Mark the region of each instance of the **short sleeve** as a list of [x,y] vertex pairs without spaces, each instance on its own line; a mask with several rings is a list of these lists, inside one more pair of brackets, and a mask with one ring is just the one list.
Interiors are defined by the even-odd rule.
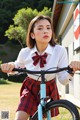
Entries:
[[21,49],[18,55],[17,60],[13,63],[15,64],[15,68],[20,68],[18,67],[23,68],[25,67],[25,66],[24,62],[25,64],[24,60],[23,51],[23,49]]

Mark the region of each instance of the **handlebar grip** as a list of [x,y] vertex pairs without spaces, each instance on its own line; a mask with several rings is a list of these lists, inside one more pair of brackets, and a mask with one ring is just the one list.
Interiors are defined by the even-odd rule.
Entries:
[[68,72],[67,70],[68,73],[73,75],[74,73],[73,69],[68,66]]
[[26,68],[21,69],[23,68],[14,68],[12,71],[24,72],[26,72]]

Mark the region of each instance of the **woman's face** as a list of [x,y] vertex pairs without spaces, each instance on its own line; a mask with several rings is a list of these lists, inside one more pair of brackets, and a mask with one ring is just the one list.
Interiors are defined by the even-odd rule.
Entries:
[[37,41],[35,42],[39,44],[40,42],[40,44],[43,43],[41,44],[45,43],[49,43],[50,39],[51,41],[52,35],[52,30],[51,25],[49,21],[45,19],[41,20],[36,23],[35,23],[33,31],[33,33],[31,33],[31,37]]

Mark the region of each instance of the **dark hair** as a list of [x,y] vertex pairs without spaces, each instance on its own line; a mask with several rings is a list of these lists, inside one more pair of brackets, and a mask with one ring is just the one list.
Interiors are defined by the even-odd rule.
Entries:
[[[33,31],[35,23],[39,21],[44,19],[48,20],[51,25],[52,30],[53,30],[52,25],[52,24],[51,20],[49,16],[39,15],[41,16],[37,16],[33,19],[31,21],[29,25],[28,30],[26,41],[26,43],[29,48],[33,48],[36,43],[36,41],[31,38],[31,34]],[[52,37],[49,43],[53,46],[55,46],[56,43],[55,42],[53,37],[54,33],[53,31]]]

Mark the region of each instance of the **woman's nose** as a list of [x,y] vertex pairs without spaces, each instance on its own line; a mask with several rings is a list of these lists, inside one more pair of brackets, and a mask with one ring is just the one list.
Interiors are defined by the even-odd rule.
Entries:
[[44,29],[44,33],[47,33],[49,31],[46,29]]

